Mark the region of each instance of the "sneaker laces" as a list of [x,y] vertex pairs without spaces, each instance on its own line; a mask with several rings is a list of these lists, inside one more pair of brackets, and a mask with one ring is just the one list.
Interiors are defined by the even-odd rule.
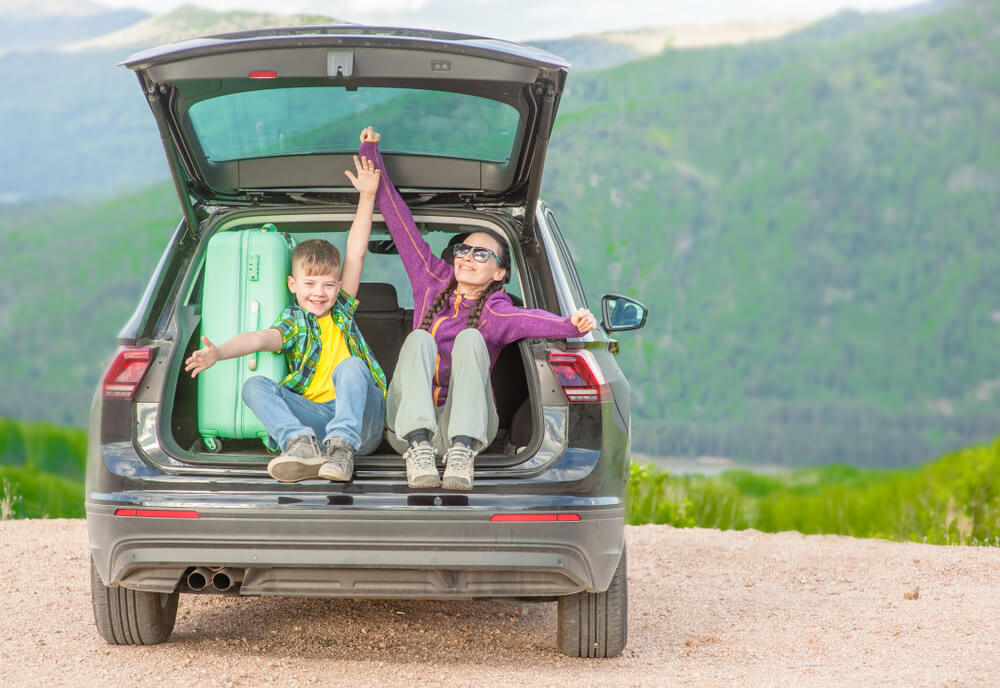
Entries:
[[287,453],[291,455],[297,455],[296,453],[299,448],[305,445],[311,447],[313,456],[320,456],[322,453],[317,439],[312,435],[301,435],[293,440],[287,449]]
[[326,450],[326,460],[337,466],[343,470],[346,470],[349,464],[353,467],[353,460],[355,451],[353,447],[345,440],[332,439],[325,442]]
[[448,450],[446,457],[446,461],[447,467],[454,471],[467,471],[475,456],[475,454],[472,449],[461,443],[457,443]]
[[423,471],[436,471],[435,458],[435,454],[432,446],[428,443],[423,442],[410,446],[407,451],[407,461],[412,463],[414,468]]

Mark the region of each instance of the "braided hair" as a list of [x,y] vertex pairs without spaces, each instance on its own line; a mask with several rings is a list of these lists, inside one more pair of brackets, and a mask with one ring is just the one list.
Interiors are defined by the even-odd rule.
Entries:
[[[509,280],[510,270],[509,254],[506,242],[498,233],[487,229],[478,229],[476,233],[483,233],[495,239],[500,247],[500,265],[505,268],[505,276],[502,280],[494,281],[482,291],[475,304],[471,309],[465,325],[466,328],[477,328],[486,302],[490,296],[503,288],[505,282]],[[430,305],[418,328],[429,331],[436,315],[446,306],[452,293],[457,288],[457,279],[453,276],[449,282]],[[467,233],[453,238],[446,250],[449,255],[452,246],[463,241],[472,233]]]

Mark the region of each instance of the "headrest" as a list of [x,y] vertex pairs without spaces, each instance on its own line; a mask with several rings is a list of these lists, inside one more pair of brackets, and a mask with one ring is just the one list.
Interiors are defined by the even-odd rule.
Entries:
[[360,283],[357,297],[359,302],[358,311],[374,312],[397,311],[399,307],[395,287],[388,283]]

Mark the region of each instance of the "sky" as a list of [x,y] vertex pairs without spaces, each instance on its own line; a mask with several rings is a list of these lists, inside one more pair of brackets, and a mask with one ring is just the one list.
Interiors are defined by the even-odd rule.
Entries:
[[195,4],[215,10],[241,9],[287,14],[316,13],[358,23],[441,29],[514,40],[569,37],[578,34],[666,25],[716,23],[747,20],[765,21],[815,19],[849,8],[867,11],[893,9],[912,4],[914,0],[636,0],[613,2],[606,0],[341,0],[335,3],[328,0],[283,0],[280,5],[271,0],[97,0],[100,4],[112,7],[133,7],[160,14],[182,4]]

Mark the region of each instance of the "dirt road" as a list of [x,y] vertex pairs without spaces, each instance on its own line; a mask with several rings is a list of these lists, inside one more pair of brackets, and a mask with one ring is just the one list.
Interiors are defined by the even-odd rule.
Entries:
[[0,521],[0,686],[142,686],[200,688],[231,686],[511,686],[824,686],[1000,686],[1000,549],[940,547],[838,537],[674,529],[666,526],[629,527],[630,638],[623,656],[612,660],[573,660],[555,650],[555,605],[494,601],[358,601],[315,599],[182,596],[172,642],[150,647],[116,647],[105,644],[95,631],[90,606],[86,528],[83,520]]

